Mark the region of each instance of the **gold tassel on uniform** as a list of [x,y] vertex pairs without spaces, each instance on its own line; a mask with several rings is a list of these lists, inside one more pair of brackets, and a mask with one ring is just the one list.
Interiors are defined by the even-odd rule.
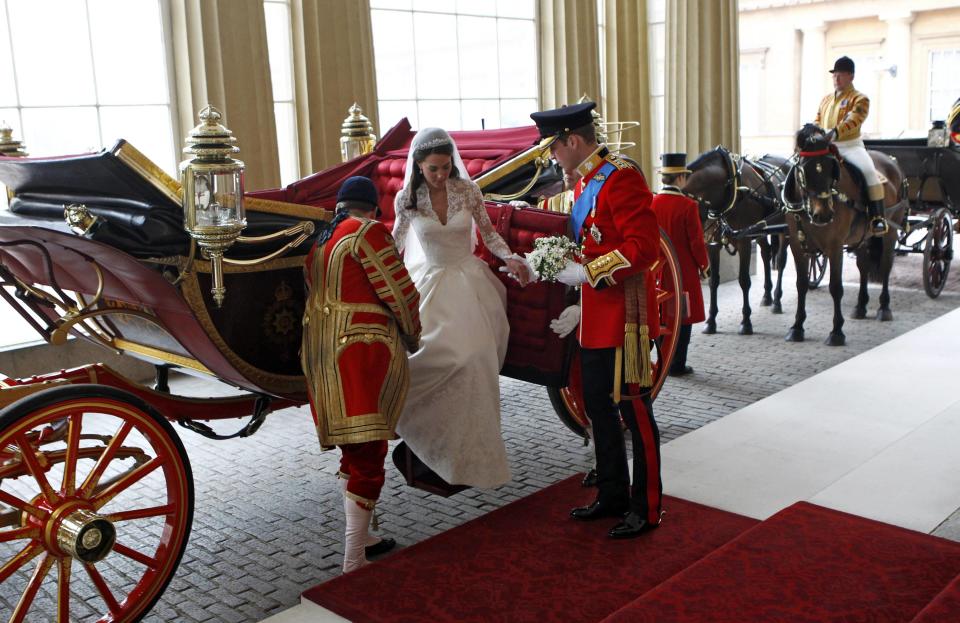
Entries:
[[617,347],[615,351],[614,385],[612,394],[614,403],[618,404],[621,400],[621,390],[622,384],[621,380],[623,371],[623,347]]
[[640,363],[640,376],[639,383],[641,387],[652,387],[653,383],[652,372],[652,364],[651,341],[649,337],[649,328],[646,323],[640,327],[639,337]]
[[[637,327],[636,323],[625,323],[625,329],[624,352],[624,381],[629,384],[641,383],[641,372],[639,359],[640,355],[638,341]],[[648,360],[649,358],[649,347],[648,349]],[[642,329],[646,330],[645,325]]]

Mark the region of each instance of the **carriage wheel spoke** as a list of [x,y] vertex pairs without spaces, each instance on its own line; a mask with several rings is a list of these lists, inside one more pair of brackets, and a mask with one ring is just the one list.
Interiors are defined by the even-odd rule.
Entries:
[[133,549],[119,543],[115,543],[113,547],[113,551],[118,553],[144,565],[152,570],[156,570],[160,565],[159,561]]
[[0,490],[0,501],[12,507],[29,514],[39,519],[43,519],[47,516],[47,512],[25,501],[20,499],[5,491]]
[[40,535],[40,531],[38,527],[29,526],[10,530],[0,531],[0,542],[6,542],[23,539],[32,539],[39,538]]
[[29,583],[23,593],[10,619],[10,623],[19,623],[23,622],[45,577],[54,563],[55,559],[47,553],[37,565]]
[[124,421],[121,427],[111,440],[80,488],[80,493],[82,497],[87,497],[97,484],[104,471],[112,460],[123,442],[129,433],[133,428],[133,423],[129,421]]
[[47,479],[43,468],[38,461],[34,448],[23,434],[15,435],[14,439],[20,449],[20,455],[30,474],[38,484],[43,495],[50,504],[54,504],[57,500],[57,496]]
[[120,612],[120,608],[119,604],[107,585],[104,579],[100,573],[92,563],[85,563],[84,568],[97,589],[101,597],[104,601],[110,613],[116,616]]
[[105,515],[104,518],[113,523],[130,520],[153,517],[170,515],[176,511],[176,507],[171,503],[166,505],[118,512]]
[[0,570],[0,584],[6,581],[14,573],[43,551],[42,545],[37,542],[32,542],[23,549],[5,564]]
[[82,414],[76,413],[69,416],[69,424],[67,446],[64,462],[64,472],[60,490],[62,495],[67,496],[71,496],[75,493],[76,483],[76,469],[79,449],[80,435],[82,425],[81,420]]
[[158,456],[130,471],[115,481],[108,487],[91,498],[94,508],[98,510],[117,495],[151,473],[165,462],[164,458]]
[[57,623],[69,623],[70,599],[71,592],[70,587],[70,582],[72,566],[72,558],[67,557],[59,559],[58,572]]

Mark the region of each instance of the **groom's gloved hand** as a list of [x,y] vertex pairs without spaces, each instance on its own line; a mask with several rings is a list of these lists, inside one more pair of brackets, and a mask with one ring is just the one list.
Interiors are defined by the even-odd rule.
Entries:
[[557,281],[569,286],[574,287],[585,283],[587,279],[585,268],[580,264],[572,260],[567,260],[566,264],[557,275]]
[[550,322],[550,327],[561,339],[568,335],[576,328],[580,321],[580,315],[581,309],[579,305],[574,304],[565,308],[558,317]]

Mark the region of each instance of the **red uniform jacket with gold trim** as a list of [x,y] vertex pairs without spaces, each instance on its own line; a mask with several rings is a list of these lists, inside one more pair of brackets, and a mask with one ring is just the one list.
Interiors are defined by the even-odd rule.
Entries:
[[687,314],[682,320],[682,324],[693,324],[705,320],[704,303],[699,274],[701,270],[709,265],[699,213],[698,203],[673,187],[665,187],[653,198],[652,207],[660,227],[664,230],[672,242],[680,266],[683,291],[687,296]]
[[[656,218],[651,208],[652,195],[642,174],[615,156],[609,155],[598,160],[595,167],[581,179],[574,189],[575,199],[606,160],[618,167],[604,183],[597,197],[595,207],[586,217],[580,234],[583,245],[583,262],[589,280],[581,288],[581,320],[578,330],[578,342],[585,348],[611,348],[624,346],[626,308],[624,280],[651,268],[659,257],[659,231]],[[648,323],[651,339],[659,334],[659,320],[653,278],[648,272],[645,278]]]
[[307,259],[307,280],[310,287],[304,318],[303,344],[301,355],[320,441],[324,447],[395,438],[395,427],[403,407],[409,380],[404,341],[418,342],[420,336],[419,295],[398,253],[391,235],[384,225],[376,221],[350,217],[339,223],[329,241],[311,251]]

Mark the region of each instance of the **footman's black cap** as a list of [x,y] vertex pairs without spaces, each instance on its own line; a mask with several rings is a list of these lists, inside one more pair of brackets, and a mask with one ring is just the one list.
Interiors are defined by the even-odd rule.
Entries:
[[829,73],[844,72],[851,73],[851,74],[855,73],[855,65],[853,60],[846,56],[842,56],[835,61],[834,68]]
[[591,112],[596,106],[596,102],[586,102],[554,109],[530,114],[538,128],[542,139],[565,134],[573,130],[593,123]]

